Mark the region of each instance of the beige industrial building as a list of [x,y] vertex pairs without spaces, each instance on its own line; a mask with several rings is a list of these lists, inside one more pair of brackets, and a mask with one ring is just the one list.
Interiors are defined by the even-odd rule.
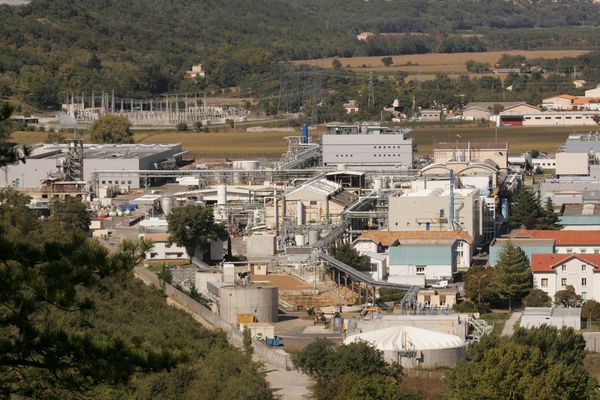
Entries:
[[434,143],[433,150],[434,164],[445,164],[451,161],[464,163],[479,162],[490,160],[501,169],[506,169],[508,166],[508,153],[509,147],[508,142],[460,142],[440,142]]
[[[450,191],[438,188],[431,190],[422,190],[406,193],[396,197],[389,197],[388,223],[390,230],[423,231],[432,230],[444,231],[453,230],[453,226],[450,220]],[[473,236],[475,242],[479,241],[482,233],[483,215],[483,202],[480,197],[479,189],[454,189],[454,229],[460,229]]]
[[589,167],[589,157],[588,153],[582,153],[560,152],[556,154],[556,175],[561,176],[561,175],[576,176],[588,176],[590,172]]
[[357,200],[357,196],[353,193],[344,190],[340,184],[324,179],[319,179],[304,184],[286,194],[283,198],[266,205],[265,214],[268,227],[274,228],[283,222],[283,218],[293,222],[297,225],[320,225],[327,222],[334,224],[338,224],[342,213],[348,206]]
[[463,110],[463,118],[467,120],[489,120],[494,113],[493,111],[495,107],[501,109],[501,111],[522,112],[539,112],[541,109],[523,102],[471,102],[466,105]]

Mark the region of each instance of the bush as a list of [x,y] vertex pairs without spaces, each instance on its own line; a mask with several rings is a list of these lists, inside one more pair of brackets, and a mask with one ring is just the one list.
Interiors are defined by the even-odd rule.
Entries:
[[185,122],[181,122],[177,124],[176,127],[178,131],[186,131],[188,130],[188,126]]
[[465,301],[463,302],[454,304],[453,309],[455,311],[461,313],[468,313],[477,312],[477,308],[473,302],[469,301]]
[[552,300],[543,290],[539,289],[532,289],[528,295],[523,298],[523,302],[525,306],[530,307],[550,307],[552,304]]
[[600,303],[594,300],[587,300],[584,304],[581,312],[582,318],[588,319],[590,318],[593,320],[600,320]]

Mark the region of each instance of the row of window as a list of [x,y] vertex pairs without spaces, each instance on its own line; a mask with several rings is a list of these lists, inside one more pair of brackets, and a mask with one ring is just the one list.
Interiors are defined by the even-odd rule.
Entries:
[[[102,180],[101,184],[107,184],[108,181],[108,184],[113,184],[113,181],[111,180],[105,181],[107,180]],[[121,181],[120,182],[120,184],[124,185],[127,182],[123,180]],[[131,185],[133,181],[129,180],[128,179],[127,184]],[[119,184],[119,182],[117,179],[116,181],[115,179],[114,184]]]
[[387,146],[383,145],[385,146],[373,146],[373,149],[399,149],[402,147],[400,146]]
[[[544,287],[548,287],[548,278],[542,278],[541,281],[541,286]],[[562,287],[566,287],[567,285],[567,278],[561,278],[561,285]],[[587,286],[587,278],[581,278],[581,286]]]
[[[587,249],[580,249],[579,252],[580,254],[584,254],[587,253]],[[566,253],[569,254],[570,254],[574,253],[573,249],[566,249]],[[593,253],[596,254],[600,254],[600,249],[593,249]]]
[[[591,116],[583,116],[585,117],[579,116],[575,116],[574,118],[571,116],[565,116],[565,119],[569,119],[567,120],[574,119],[580,119],[584,118],[587,119],[591,119]],[[547,116],[543,118],[547,120],[554,119],[558,120],[562,119],[562,116],[558,116],[550,117],[552,116]],[[533,119],[539,120],[542,119],[540,116],[538,116]],[[525,120],[530,120],[533,118],[531,117],[525,117]]]
[[[581,267],[581,271],[584,272],[586,271],[587,267],[587,265],[586,264],[582,264]],[[566,264],[562,264],[564,265],[561,265],[561,270],[566,272],[567,268]]]

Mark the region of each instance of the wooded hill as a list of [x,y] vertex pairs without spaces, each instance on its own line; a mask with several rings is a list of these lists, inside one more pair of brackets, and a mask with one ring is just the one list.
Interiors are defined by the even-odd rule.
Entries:
[[[115,90],[116,94],[147,96],[173,91],[192,91],[238,85],[274,77],[279,69],[277,61],[334,56],[405,54],[439,51],[452,52],[518,48],[546,48],[563,47],[598,48],[600,41],[596,25],[600,19],[600,5],[587,0],[553,1],[548,0],[509,2],[501,0],[468,1],[464,0],[333,0],[325,1],[303,0],[169,0],[33,0],[28,6],[0,6],[0,99],[15,96],[26,103],[43,108],[57,107],[68,91]],[[210,72],[207,80],[197,83],[186,81],[184,71],[200,61]],[[408,33],[383,40],[358,41],[355,36],[362,31]]]

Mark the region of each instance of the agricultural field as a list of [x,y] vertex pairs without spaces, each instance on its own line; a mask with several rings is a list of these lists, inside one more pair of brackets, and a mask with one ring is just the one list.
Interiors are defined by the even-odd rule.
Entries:
[[[503,54],[516,55],[522,55],[529,59],[536,58],[552,58],[573,57],[588,53],[590,50],[539,50],[531,51],[516,50],[512,51],[497,51],[473,53],[434,53],[392,56],[393,65],[386,67],[382,62],[380,56],[364,57],[338,58],[344,68],[348,67],[355,72],[374,72],[388,74],[400,71],[408,72],[410,78],[417,77],[424,79],[429,79],[434,77],[436,73],[451,73],[454,69],[454,73],[467,73],[465,62],[472,60],[493,65],[500,59]],[[332,58],[310,60],[299,60],[294,63],[317,66],[327,69],[332,68]]]
[[[144,132],[136,133],[134,137],[137,143],[182,143],[184,149],[199,158],[218,158],[222,157],[239,158],[252,157],[273,160],[279,159],[280,155],[286,151],[287,147],[286,137],[300,134],[299,129],[297,133],[285,132],[254,132],[236,131],[202,133],[192,132]],[[579,129],[571,127],[546,127],[542,128],[526,127],[505,127],[497,129],[498,141],[509,141],[511,152],[519,152],[534,149],[547,152],[554,152],[570,133]],[[450,142],[461,141],[494,141],[496,129],[485,127],[467,127],[463,126],[437,127],[427,126],[414,128],[413,133],[417,147],[418,153],[432,153],[433,142],[444,141]],[[17,132],[12,135],[14,142],[28,144],[44,142],[47,134],[39,132]],[[319,128],[318,132],[312,133],[313,137],[318,137],[323,130]],[[86,134],[83,139],[89,140]]]

